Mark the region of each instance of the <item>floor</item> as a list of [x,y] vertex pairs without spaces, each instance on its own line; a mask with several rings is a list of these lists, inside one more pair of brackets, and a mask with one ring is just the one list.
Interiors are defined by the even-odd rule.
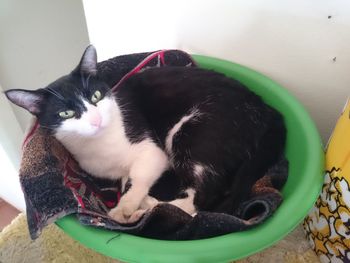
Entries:
[[[0,233],[0,262],[23,263],[47,263],[51,262],[60,263],[74,263],[78,262],[85,263],[121,263],[121,261],[111,259],[85,247],[72,239],[54,224],[49,225],[44,229],[39,238],[34,241],[30,240],[25,214],[20,214],[15,220]],[[306,239],[301,226],[299,226],[290,234],[273,246],[261,252],[236,262],[237,263],[319,263],[317,256],[310,247]]]
[[10,224],[13,219],[21,212],[0,198],[0,231],[6,226]]

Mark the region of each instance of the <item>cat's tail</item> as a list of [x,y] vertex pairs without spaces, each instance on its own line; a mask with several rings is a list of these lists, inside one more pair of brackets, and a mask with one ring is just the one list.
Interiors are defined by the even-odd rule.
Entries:
[[262,222],[271,215],[278,207],[282,203],[283,199],[282,195],[280,191],[283,186],[287,182],[289,162],[283,155],[280,160],[273,166],[268,170],[266,174],[253,185],[251,195],[249,199],[241,204],[238,208],[234,213],[237,217],[247,221],[252,226]]

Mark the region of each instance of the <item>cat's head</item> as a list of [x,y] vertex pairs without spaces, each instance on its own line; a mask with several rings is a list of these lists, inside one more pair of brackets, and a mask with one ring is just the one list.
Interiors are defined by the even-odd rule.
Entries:
[[44,88],[32,91],[19,89],[7,90],[5,93],[8,99],[18,106],[24,108],[37,117],[41,126],[48,129],[54,134],[63,136],[68,135],[92,136],[98,133],[110,123],[115,103],[109,86],[98,77],[97,66],[97,55],[94,47],[91,45],[86,48],[79,64],[71,73],[58,79]]

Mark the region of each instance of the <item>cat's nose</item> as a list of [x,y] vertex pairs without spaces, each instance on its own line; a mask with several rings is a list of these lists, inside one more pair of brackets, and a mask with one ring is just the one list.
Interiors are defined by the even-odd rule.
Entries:
[[100,127],[102,119],[100,114],[96,108],[93,108],[90,112],[89,117],[89,121],[92,126]]

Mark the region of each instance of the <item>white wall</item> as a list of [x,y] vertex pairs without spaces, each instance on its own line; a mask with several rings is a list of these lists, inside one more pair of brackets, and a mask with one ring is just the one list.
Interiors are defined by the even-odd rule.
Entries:
[[[56,1],[34,0],[29,1],[23,0],[1,0],[0,15],[0,82],[4,89],[16,88],[33,89],[42,88],[59,77],[70,72],[78,63],[82,53],[89,43],[82,2],[79,0],[64,0]],[[22,129],[26,128],[29,122],[30,117],[28,113],[17,107],[13,107]]]
[[[204,54],[226,59],[246,65],[271,77],[283,85],[302,101],[316,122],[325,142],[349,93],[350,77],[350,2],[346,0],[227,0],[208,1],[190,0],[167,1],[155,0],[143,1],[83,0],[91,42],[96,45],[101,60],[120,54],[154,50],[164,48],[181,48],[189,52]],[[0,11],[0,83],[4,89],[15,88],[35,89],[46,85],[58,77],[70,71],[77,63],[83,50],[89,42],[82,5],[78,0],[47,1],[43,0],[2,0]],[[15,115],[20,125],[16,124],[13,116],[7,115],[1,116],[0,128],[0,145],[8,154],[14,167],[17,168],[20,150],[16,151],[22,140],[21,136],[29,120],[29,115],[23,110],[13,107]],[[9,105],[0,101],[0,111],[11,113]],[[17,188],[1,177],[0,185],[4,188],[9,187]],[[0,196],[5,193],[0,189]]]
[[[20,150],[22,142],[23,132],[19,124],[16,120],[15,114],[12,110],[10,105],[6,98],[1,93],[0,98],[0,161],[1,165],[0,180],[0,197],[14,205],[19,209],[24,210],[25,206],[24,198],[21,189],[17,172],[20,162]],[[1,85],[0,87],[0,92],[3,92]]]
[[303,103],[317,124],[324,141],[326,141],[349,94],[350,82],[350,1],[346,0],[227,0],[208,1],[190,0],[167,1],[155,0],[143,1],[83,0],[91,42],[97,46],[100,60],[119,54],[167,48],[180,48],[190,52],[213,56],[241,63],[265,74],[283,85]]
[[[56,1],[34,0],[29,1],[23,0],[1,0],[0,7],[0,82],[4,90],[12,88],[37,89],[45,86],[57,78],[71,71],[78,63],[82,53],[89,42],[82,3],[80,0],[64,0]],[[24,209],[23,197],[19,187],[17,173],[13,171],[18,169],[21,151],[20,146],[23,139],[24,132],[30,120],[30,115],[24,110],[8,104],[3,94],[0,94],[0,159],[1,167],[0,186],[0,196],[20,209]],[[7,169],[5,173],[3,166]]]
[[99,61],[118,55],[132,53],[148,51],[167,48],[172,48],[176,47],[176,27],[179,22],[179,14],[178,16],[175,1],[167,1],[155,0],[145,1],[135,0],[123,1],[105,0],[101,1],[97,0],[83,0],[89,35],[91,42],[97,47]]

